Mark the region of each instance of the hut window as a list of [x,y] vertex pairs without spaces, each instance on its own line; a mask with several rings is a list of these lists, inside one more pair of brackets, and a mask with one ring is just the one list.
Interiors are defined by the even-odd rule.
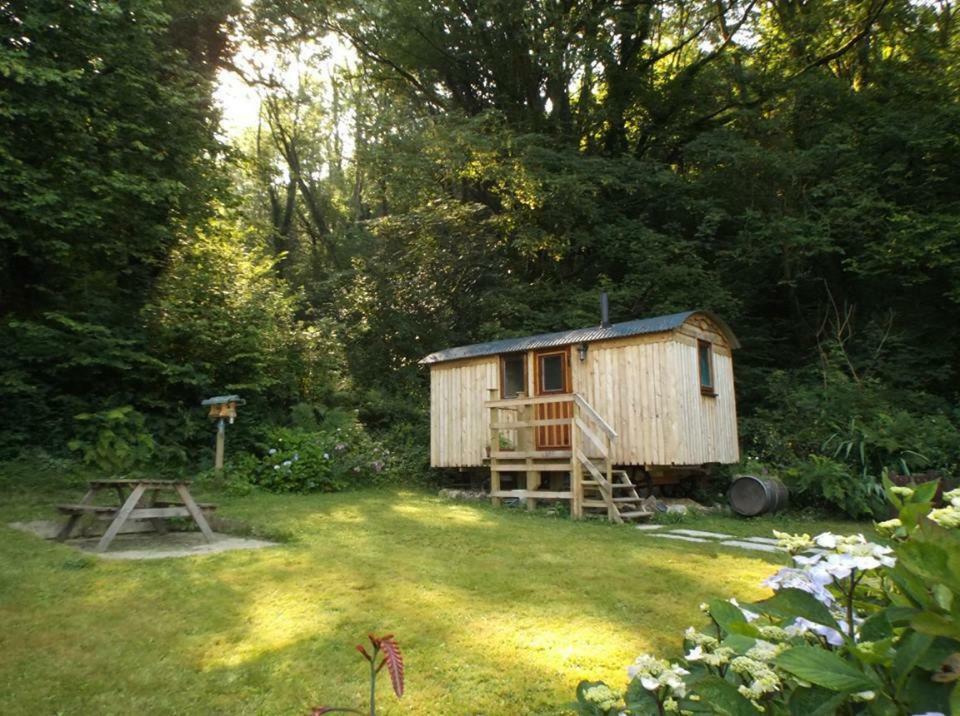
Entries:
[[501,357],[501,398],[513,398],[517,397],[518,393],[525,391],[525,362],[523,354],[515,354]]
[[701,393],[705,395],[715,395],[712,349],[710,342],[700,340],[698,343],[699,374]]
[[565,353],[553,353],[539,356],[540,389],[540,393],[565,392],[566,388],[565,383]]

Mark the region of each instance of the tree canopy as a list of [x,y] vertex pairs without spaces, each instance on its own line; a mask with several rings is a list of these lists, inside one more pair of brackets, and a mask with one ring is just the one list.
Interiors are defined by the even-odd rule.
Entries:
[[[762,0],[331,0],[78,2],[15,2],[0,7],[0,404],[10,450],[50,422],[52,442],[70,432],[70,416],[89,404],[133,403],[149,413],[171,415],[210,390],[249,390],[277,418],[299,401],[357,408],[370,425],[423,424],[427,387],[417,359],[447,345],[596,323],[596,294],[608,290],[615,321],[697,307],[723,314],[741,338],[736,377],[747,452],[782,465],[817,452],[837,432],[892,455],[927,452],[943,469],[960,460],[926,432],[888,427],[935,418],[955,426],[960,364],[960,70],[956,4],[948,0]],[[261,121],[243,135],[225,141],[211,97],[217,73],[234,73],[258,92]],[[350,48],[349,61],[332,62],[330,47]]]

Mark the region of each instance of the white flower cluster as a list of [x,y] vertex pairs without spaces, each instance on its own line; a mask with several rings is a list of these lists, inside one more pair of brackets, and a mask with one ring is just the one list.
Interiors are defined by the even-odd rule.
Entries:
[[628,667],[627,672],[631,679],[638,678],[643,688],[649,691],[658,691],[664,687],[677,696],[683,698],[686,694],[686,686],[682,677],[691,673],[678,665],[649,655],[644,654],[637,657],[634,663]]
[[732,660],[730,667],[737,674],[744,677],[751,683],[738,686],[739,693],[754,702],[765,695],[779,691],[782,685],[779,677],[770,665],[749,656],[740,656]]
[[960,487],[943,494],[943,498],[949,504],[945,507],[932,510],[929,514],[929,518],[938,524],[942,527],[953,529],[960,528]]
[[831,607],[835,600],[833,596],[826,587],[833,581],[832,577],[821,572],[813,572],[803,569],[785,567],[764,581],[763,585],[767,586],[776,591],[786,588],[799,589],[812,595],[819,601]]
[[813,539],[807,534],[799,535],[781,532],[774,530],[773,535],[777,538],[779,547],[791,554],[796,554],[806,551],[813,547]]
[[702,632],[698,632],[691,626],[684,633],[685,639],[695,645],[685,656],[686,660],[690,662],[702,661],[706,665],[717,668],[726,665],[735,654],[732,648],[720,646],[718,639]]
[[[824,638],[829,645],[836,646],[841,646],[844,640],[843,635],[840,631],[831,627],[813,622],[802,617],[797,617],[793,623],[786,627],[784,631],[791,637],[799,636],[808,634],[815,634]],[[845,621],[840,620],[839,625],[846,632],[847,626]]]
[[585,690],[583,694],[585,700],[590,703],[595,705],[602,711],[608,711],[617,707],[620,703],[621,695],[604,684],[599,684]]
[[825,550],[809,556],[799,555],[794,557],[795,563],[801,566],[815,583],[827,584],[849,577],[854,570],[867,571],[881,567],[893,567],[896,562],[892,548],[867,541],[862,534],[840,536],[827,532],[814,537],[814,544]]

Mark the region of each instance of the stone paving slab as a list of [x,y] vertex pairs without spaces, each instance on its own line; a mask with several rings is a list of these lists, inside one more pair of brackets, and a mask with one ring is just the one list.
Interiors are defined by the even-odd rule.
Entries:
[[[107,552],[99,553],[94,551],[99,541],[99,537],[69,539],[62,544],[104,559],[117,560],[137,560],[185,557],[220,553],[229,551],[258,549],[278,546],[278,543],[259,539],[239,537],[221,533],[214,533],[214,541],[208,544],[200,532],[171,532],[164,534],[151,532],[134,534],[119,534],[111,544]],[[28,523],[11,523],[11,527],[48,539],[53,537],[57,523],[53,521],[36,521]]]
[[747,541],[760,543],[772,545],[776,546],[780,541],[774,538],[762,537],[748,537],[744,538]]
[[650,535],[654,537],[671,539],[701,543],[708,543],[712,540],[669,533],[660,533]]
[[725,546],[731,546],[754,551],[773,552],[781,552],[782,550],[778,547],[774,545],[766,544],[753,541],[735,540],[727,540],[720,543]]
[[645,531],[654,531],[662,529],[664,525],[654,524],[639,524],[634,527],[638,530]]
[[672,534],[678,534],[696,537],[701,537],[711,539],[734,539],[733,535],[704,531],[688,529],[674,529],[669,532]]

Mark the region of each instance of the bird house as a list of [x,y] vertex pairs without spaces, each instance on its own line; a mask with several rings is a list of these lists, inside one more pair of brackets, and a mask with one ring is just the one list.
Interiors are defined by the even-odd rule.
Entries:
[[237,407],[245,402],[238,395],[227,395],[223,396],[216,396],[202,401],[201,405],[209,407],[208,417],[214,420],[221,419],[227,419],[231,424],[237,415]]

